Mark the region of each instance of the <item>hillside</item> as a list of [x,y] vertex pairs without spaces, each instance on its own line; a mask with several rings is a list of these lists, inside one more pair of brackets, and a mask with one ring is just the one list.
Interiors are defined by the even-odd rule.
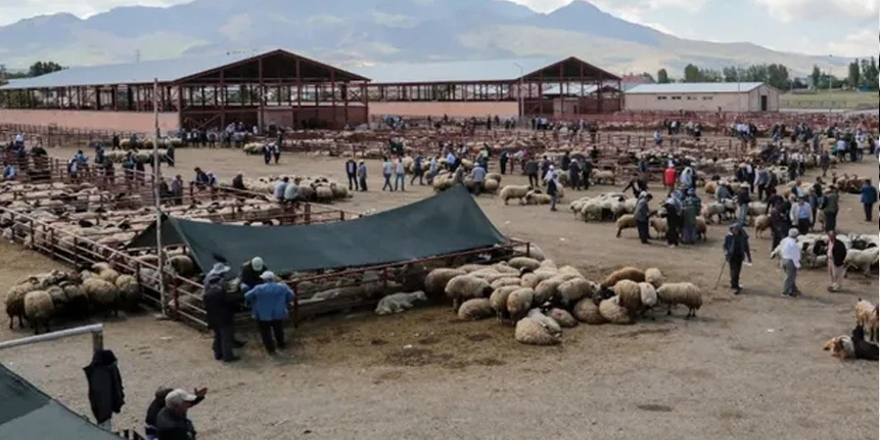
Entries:
[[[827,66],[829,58],[777,52],[749,43],[715,43],[682,39],[609,15],[586,1],[576,1],[546,15],[502,0],[336,0],[327,3],[310,0],[260,0],[258,8],[242,0],[198,0],[170,8],[148,7],[121,7],[83,20],[69,14],[35,17],[0,28],[0,63],[12,68],[24,67],[37,60],[53,60],[65,65],[88,65],[134,61],[138,55],[143,60],[243,50],[260,50],[280,47],[339,64],[371,62],[478,59],[527,56],[577,56],[614,72],[657,71],[661,66],[679,73],[687,63],[716,68],[734,64],[755,63],[783,63],[799,75],[807,75],[814,65]],[[849,59],[830,59],[837,66],[845,66]]]

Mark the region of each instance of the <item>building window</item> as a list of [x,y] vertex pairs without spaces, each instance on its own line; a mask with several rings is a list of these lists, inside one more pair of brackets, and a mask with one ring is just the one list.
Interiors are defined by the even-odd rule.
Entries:
[[689,101],[695,100],[698,98],[691,96],[687,96],[686,100],[687,99]]
[[704,96],[702,99],[705,101],[709,101],[713,100],[713,97],[711,96]]
[[657,96],[657,100],[665,100],[668,98],[665,96]]
[[674,96],[673,95],[672,100],[680,100],[683,98],[680,96]]

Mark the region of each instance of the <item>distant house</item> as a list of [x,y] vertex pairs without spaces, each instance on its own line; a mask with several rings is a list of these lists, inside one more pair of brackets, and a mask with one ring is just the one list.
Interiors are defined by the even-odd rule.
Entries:
[[644,84],[654,84],[655,82],[653,78],[646,74],[636,75],[631,74],[621,77],[621,87],[623,91],[627,91],[637,86]]
[[626,91],[624,108],[628,111],[680,111],[703,112],[711,111],[736,112],[774,112],[779,110],[779,91],[765,83],[757,82],[731,83],[691,83],[645,84],[639,85]]

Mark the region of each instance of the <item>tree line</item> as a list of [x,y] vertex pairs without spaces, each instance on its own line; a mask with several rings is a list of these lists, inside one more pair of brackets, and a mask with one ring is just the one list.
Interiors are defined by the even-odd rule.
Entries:
[[[701,68],[693,64],[688,64],[683,71],[683,75],[677,82],[691,83],[696,82],[762,82],[781,90],[804,89],[810,86],[800,78],[793,78],[789,69],[783,64],[757,64],[744,67],[730,66],[721,69]],[[878,67],[876,58],[872,57],[864,59],[857,59],[849,64],[846,77],[841,79],[829,72],[822,71],[818,66],[814,66],[812,73],[809,78],[814,88],[820,89],[831,88],[847,88],[878,91]],[[656,83],[667,83],[676,82],[665,68],[658,71],[656,77]]]
[[25,71],[9,71],[4,64],[0,64],[0,82],[11,79],[19,79],[36,77],[55,72],[66,69],[67,68],[53,61],[38,61],[33,64]]

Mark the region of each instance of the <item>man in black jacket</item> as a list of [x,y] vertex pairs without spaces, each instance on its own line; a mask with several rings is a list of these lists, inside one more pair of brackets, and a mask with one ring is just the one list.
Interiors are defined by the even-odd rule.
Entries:
[[[146,440],[158,440],[156,426],[156,424],[159,412],[166,407],[165,400],[167,395],[174,389],[162,386],[156,392],[154,400],[149,405],[145,419],[145,432]],[[207,388],[193,390],[197,398],[191,404],[192,407],[203,401],[207,392]]]
[[836,230],[828,230],[828,266],[831,283],[827,290],[834,293],[840,289],[842,281],[845,271],[844,262],[847,254],[847,250],[843,242],[836,237]]
[[240,289],[242,293],[244,293],[262,283],[263,282],[260,275],[267,270],[267,269],[261,257],[254,257],[253,259],[243,264],[240,275]]
[[234,334],[234,315],[242,301],[241,297],[237,295],[230,295],[227,291],[224,276],[229,272],[230,268],[222,263],[216,263],[212,269],[206,276],[204,280],[204,303],[206,311],[208,327],[214,331],[213,350],[215,359],[227,362],[233,362],[241,359],[234,355],[233,349],[235,345]]
[[196,440],[196,432],[192,423],[187,417],[187,412],[189,408],[193,406],[198,399],[198,396],[181,389],[177,389],[169,392],[165,399],[165,407],[158,412],[155,426],[158,440]]
[[108,350],[100,350],[95,353],[91,363],[84,368],[89,388],[89,398],[92,411],[98,425],[108,431],[112,431],[112,425],[111,421],[113,412],[119,414],[124,403],[124,394],[122,380],[117,364],[117,359],[113,352]]

